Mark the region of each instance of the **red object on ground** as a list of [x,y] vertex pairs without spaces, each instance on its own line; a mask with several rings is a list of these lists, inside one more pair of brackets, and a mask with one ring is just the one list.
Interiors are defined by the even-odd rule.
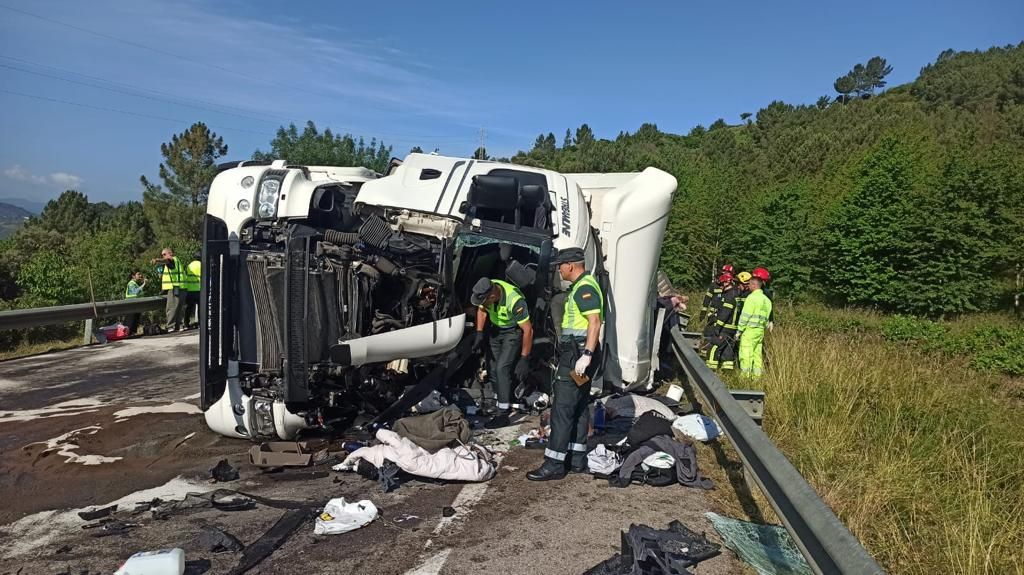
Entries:
[[113,341],[125,339],[130,335],[128,327],[123,325],[117,325],[100,328],[108,341]]

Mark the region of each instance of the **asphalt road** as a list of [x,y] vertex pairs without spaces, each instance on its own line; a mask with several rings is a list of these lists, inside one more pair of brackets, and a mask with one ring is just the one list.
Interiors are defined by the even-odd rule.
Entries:
[[[335,536],[313,536],[313,519],[305,520],[293,536],[249,573],[388,574],[580,573],[617,552],[620,531],[637,522],[662,528],[674,518],[720,543],[704,512],[717,510],[705,492],[680,486],[611,488],[603,481],[577,475],[560,482],[531,483],[523,475],[541,462],[542,452],[506,446],[521,431],[515,428],[479,433],[477,440],[504,451],[497,476],[485,484],[409,482],[389,494],[382,493],[376,483],[354,474],[330,472],[324,477],[267,474],[247,463],[248,442],[223,438],[207,431],[198,408],[197,338],[194,332],[92,346],[0,363],[0,502],[0,573],[110,573],[135,551],[181,546],[195,573],[227,573],[239,562],[242,552],[213,553],[202,548],[196,538],[206,525],[223,529],[250,546],[288,511],[261,504],[250,510],[229,512],[205,507],[177,512],[162,520],[145,513],[120,519],[136,525],[123,534],[95,538],[104,532],[85,528],[75,511],[118,502],[122,512],[150,499],[180,500],[189,492],[202,493],[222,488],[312,507],[321,506],[330,498],[369,499],[382,511],[379,519],[357,531]],[[732,553],[724,549],[722,555],[697,566],[696,574],[744,573]],[[213,484],[208,470],[224,458],[241,472],[237,481]],[[442,509],[452,506],[456,516],[442,518]],[[523,431],[536,422],[527,419],[521,425]]]

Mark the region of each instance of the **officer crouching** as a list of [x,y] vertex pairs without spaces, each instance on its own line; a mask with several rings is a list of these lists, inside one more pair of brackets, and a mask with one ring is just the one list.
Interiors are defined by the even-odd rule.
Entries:
[[551,428],[543,465],[527,474],[527,479],[537,481],[562,479],[568,471],[583,473],[587,472],[586,447],[589,421],[588,404],[591,387],[589,383],[597,363],[593,358],[598,351],[599,336],[604,318],[603,294],[596,279],[585,270],[583,249],[570,248],[559,252],[554,262],[562,279],[572,283],[566,298],[558,347],[558,364],[552,388]]

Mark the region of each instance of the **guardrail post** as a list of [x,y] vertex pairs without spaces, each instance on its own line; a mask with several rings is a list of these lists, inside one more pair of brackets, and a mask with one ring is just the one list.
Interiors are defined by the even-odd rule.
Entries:
[[83,341],[83,345],[88,345],[92,342],[94,321],[92,318],[90,318],[85,320],[84,325]]

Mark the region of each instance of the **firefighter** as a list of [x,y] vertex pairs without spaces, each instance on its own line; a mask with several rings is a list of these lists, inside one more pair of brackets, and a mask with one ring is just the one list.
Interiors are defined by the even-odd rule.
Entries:
[[717,278],[716,283],[719,287],[719,292],[712,297],[712,301],[708,308],[712,311],[712,315],[708,316],[702,333],[703,339],[702,343],[698,351],[700,356],[704,357],[710,367],[713,367],[712,356],[713,350],[720,345],[720,333],[721,329],[716,320],[722,307],[724,290],[733,284],[734,279],[730,273],[724,273]]
[[737,326],[737,332],[739,340],[739,358],[741,375],[745,377],[760,377],[763,373],[763,345],[764,333],[772,313],[772,301],[761,291],[764,281],[759,277],[752,277],[749,281],[750,291],[746,298]]
[[[763,284],[762,291],[768,299],[774,304],[774,291],[769,286],[771,279],[769,271],[763,267],[756,267],[751,273],[752,277],[757,277],[761,279]],[[774,324],[774,305],[768,321],[767,328],[769,333],[773,330]]]
[[711,282],[705,291],[698,321],[701,322],[709,321],[713,322],[712,318],[715,314],[716,309],[714,306],[716,302],[716,296],[720,295],[722,291],[720,280],[721,276],[727,274],[731,276],[735,273],[733,266],[729,264],[724,264],[721,269],[721,274],[718,279]]
[[751,273],[742,270],[737,276],[738,283],[737,287],[738,291],[736,298],[736,306],[737,318],[742,312],[742,308],[749,293],[749,282],[752,276]]
[[511,283],[484,277],[474,285],[469,302],[477,307],[476,330],[474,346],[480,349],[486,328],[489,324],[489,350],[487,376],[497,396],[497,413],[484,426],[489,429],[509,426],[513,387],[513,378],[524,381],[529,373],[529,361],[533,340],[533,330],[528,309],[527,301],[518,287]]
[[718,332],[707,357],[707,365],[713,369],[731,370],[735,368],[736,348],[736,331],[739,313],[736,301],[740,293],[740,289],[730,277],[723,285],[723,289],[720,306],[714,319]]
[[165,315],[165,328],[167,332],[173,332],[181,328],[184,314],[184,295],[183,290],[185,275],[185,269],[180,259],[176,256],[171,248],[164,248],[161,252],[161,257],[153,259],[151,263],[157,266],[157,272],[161,279],[161,291],[166,296]]
[[[566,298],[558,347],[558,362],[552,389],[551,431],[543,463],[539,468],[527,473],[527,480],[538,481],[562,479],[569,471],[583,473],[587,471],[587,440],[589,420],[588,401],[591,387],[582,376],[591,377],[600,360],[595,358],[598,354],[599,337],[604,318],[603,293],[596,278],[585,270],[583,249],[569,248],[558,253],[555,263],[562,279],[572,283]],[[575,373],[582,383],[578,384],[570,373]]]

